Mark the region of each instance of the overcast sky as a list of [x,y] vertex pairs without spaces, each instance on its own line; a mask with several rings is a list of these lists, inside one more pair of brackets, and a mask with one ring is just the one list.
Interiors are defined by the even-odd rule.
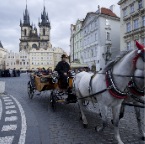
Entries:
[[[60,47],[64,49],[67,53],[69,53],[69,49],[70,31],[70,25],[75,23],[78,19],[82,19],[86,17],[87,12],[95,12],[98,8],[98,4],[99,6],[108,8],[112,5],[114,4],[115,6],[115,12],[119,17],[120,15],[120,10],[118,5],[117,4],[118,0],[45,0],[45,5],[47,13],[48,12],[50,23],[51,21],[51,42],[54,48],[55,47]],[[2,0],[0,4],[0,40],[2,43],[4,48],[17,52],[19,51],[19,44],[20,32],[20,28],[19,24],[21,18],[23,21],[23,13],[26,7],[26,0]],[[39,19],[43,10],[44,3],[43,0],[28,0],[27,5],[28,5],[28,9],[30,16],[30,22],[34,24],[38,27],[38,17]]]

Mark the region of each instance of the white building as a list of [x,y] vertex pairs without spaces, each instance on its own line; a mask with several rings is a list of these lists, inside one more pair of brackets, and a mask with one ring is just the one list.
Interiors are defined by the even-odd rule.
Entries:
[[79,60],[81,64],[82,63],[83,63],[82,55],[81,55],[83,44],[82,46],[83,41],[82,43],[83,39],[82,31],[81,27],[82,29],[83,20],[77,20],[76,24],[75,25],[71,24],[71,31],[70,46],[70,54],[71,62],[75,60]]
[[121,47],[121,51],[124,50],[129,50],[134,49],[136,48],[134,40],[138,40],[139,42],[144,44],[145,46],[145,0],[121,0],[117,3],[120,5],[121,21],[120,39]]
[[3,48],[3,46],[0,40],[0,69],[4,69],[5,67],[5,63],[4,58],[7,52],[7,50]]
[[[96,12],[92,12],[88,13],[83,21],[80,31],[81,39],[79,38],[78,36],[76,41],[81,41],[81,46],[80,56],[75,57],[78,58],[82,57],[83,63],[86,63],[90,68],[95,67],[96,67],[96,71],[98,71],[103,68],[108,61],[112,59],[119,53],[120,47],[120,18],[116,16],[116,15],[113,11],[113,9],[111,10],[107,8],[100,8],[98,5],[98,9]],[[73,47],[72,43],[71,44],[71,56],[75,55],[75,53],[73,53],[79,51],[76,49],[80,48],[80,46],[75,46]],[[77,33],[75,32],[71,32],[71,42],[72,42],[72,40],[73,34]],[[77,31],[76,26],[72,26],[76,29],[71,29]]]
[[27,52],[23,50],[21,52],[17,53],[11,51],[6,54],[5,59],[5,65],[6,69],[15,69],[13,68],[18,69],[24,70],[29,69],[29,56]]

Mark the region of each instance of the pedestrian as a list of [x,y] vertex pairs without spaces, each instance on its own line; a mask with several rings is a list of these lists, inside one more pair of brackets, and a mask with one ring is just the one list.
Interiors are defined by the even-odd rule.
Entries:
[[16,77],[16,71],[14,67],[13,72],[13,77]]

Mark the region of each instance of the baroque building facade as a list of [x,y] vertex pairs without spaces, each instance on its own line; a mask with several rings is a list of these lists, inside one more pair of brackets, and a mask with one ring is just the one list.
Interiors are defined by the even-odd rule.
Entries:
[[5,68],[8,69],[15,69],[13,68],[17,69],[26,70],[30,69],[29,64],[29,54],[24,50],[22,50],[18,53],[16,53],[12,51],[8,52],[7,53],[5,56]]
[[[71,35],[70,42],[71,42],[70,46],[71,52],[71,56],[75,58],[80,60],[80,62],[87,64],[92,70],[94,66],[97,72],[98,71],[103,68],[107,63],[109,61],[112,59],[119,53],[120,49],[120,34],[119,36],[120,30],[120,18],[111,9],[105,8],[98,6],[98,10],[95,12],[90,12],[88,13],[83,21],[77,21],[75,25],[71,25]],[[80,44],[75,44],[78,40]]]
[[134,40],[136,40],[145,45],[145,0],[120,0],[118,3],[120,6],[121,21],[120,28],[120,35],[121,51],[128,50],[136,49],[136,46]]
[[5,59],[4,61],[5,56],[7,53],[7,51],[3,46],[0,40],[0,69],[5,69]]

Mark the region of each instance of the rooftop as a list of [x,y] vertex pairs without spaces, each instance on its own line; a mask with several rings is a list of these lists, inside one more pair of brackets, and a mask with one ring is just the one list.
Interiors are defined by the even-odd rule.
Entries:
[[110,16],[119,18],[118,17],[118,16],[113,12],[109,9],[107,8],[102,7],[101,10],[101,14],[109,15]]

